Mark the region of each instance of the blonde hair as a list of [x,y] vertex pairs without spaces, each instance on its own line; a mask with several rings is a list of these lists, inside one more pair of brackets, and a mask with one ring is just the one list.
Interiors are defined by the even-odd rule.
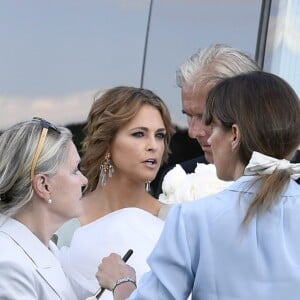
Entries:
[[[34,155],[40,136],[42,128],[41,122],[33,120],[19,123],[4,131],[0,137],[0,154],[1,158],[0,163],[0,212],[5,215],[10,216],[15,214],[27,203],[32,199],[33,191],[30,175],[30,171]],[[47,135],[46,140],[36,166],[35,170],[35,174],[44,174],[50,176],[54,175],[59,167],[66,158],[67,152],[67,148],[72,140],[72,133],[66,128],[62,127],[58,127],[59,133],[49,128]]]
[[166,105],[156,94],[151,91],[146,89],[124,86],[119,86],[108,90],[99,97],[95,99],[88,116],[87,124],[84,130],[86,135],[83,141],[82,154],[82,162],[81,166],[83,172],[88,179],[89,185],[86,191],[91,191],[95,189],[99,178],[99,166],[104,161],[105,155],[112,141],[119,129],[130,121],[138,112],[142,105],[148,104],[158,109],[161,115],[166,129],[165,146],[163,157],[163,161],[167,160],[170,151],[169,146],[172,134],[174,133],[174,129],[171,120],[170,114]]

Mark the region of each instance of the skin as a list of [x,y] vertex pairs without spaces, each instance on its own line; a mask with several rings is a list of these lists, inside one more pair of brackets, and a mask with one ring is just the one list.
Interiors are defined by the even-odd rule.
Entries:
[[211,125],[211,134],[208,140],[214,159],[214,165],[215,163],[218,178],[227,181],[232,181],[236,180],[243,175],[244,170],[245,166],[241,162],[238,155],[238,151],[240,142],[240,131],[238,126],[235,123],[230,130],[224,128],[219,120],[214,120]]
[[[103,284],[101,286],[105,287],[111,291],[117,278],[129,277],[134,280],[136,280],[136,276],[135,271],[132,267],[124,263],[122,259],[119,255],[115,253],[111,253],[108,257],[103,258],[101,263],[98,268],[98,272],[96,274],[97,280]],[[134,284],[130,282],[126,282],[119,285],[115,288],[114,293],[114,299],[120,300],[125,299],[130,295],[135,288],[136,288]]]
[[71,218],[78,217],[82,212],[82,186],[85,186],[87,184],[87,180],[85,176],[80,172],[79,168],[80,158],[75,146],[72,142],[69,149],[69,155],[67,159],[59,170],[55,176],[48,178],[49,191],[52,201],[52,205],[50,205],[51,212],[59,219],[65,221]]
[[[211,151],[214,157],[214,162],[217,170],[217,174],[220,179],[227,180],[235,180],[242,176],[244,171],[245,165],[242,164],[239,158],[238,153],[239,145],[241,140],[239,128],[235,123],[230,130],[224,128],[219,120],[214,120],[210,127],[211,134],[207,141],[210,145]],[[96,276],[101,286],[111,289],[117,279],[128,276],[129,277],[134,278],[135,274],[132,267],[123,262],[120,256],[112,252],[108,257],[104,258],[99,266]],[[136,287],[132,284],[122,284],[115,289],[114,296],[114,300],[122,300],[127,298]]]
[[128,122],[124,127],[120,128],[113,140],[109,150],[113,163],[115,171],[112,177],[107,179],[106,187],[102,188],[99,182],[95,190],[87,194],[84,198],[84,212],[80,219],[81,224],[84,225],[94,221],[114,211],[127,207],[135,207],[143,209],[156,216],[163,204],[149,194],[145,189],[145,182],[154,179],[159,169],[164,151],[164,138],[166,130],[160,112],[154,107],[145,103],[141,108],[133,119]]
[[[115,171],[114,176],[118,177],[122,180],[142,181],[144,182],[153,180],[155,177],[161,164],[162,157],[164,150],[164,139],[166,130],[160,114],[158,110],[152,106],[148,105],[143,105],[134,119],[133,119],[122,128],[118,132],[113,141],[111,147],[111,154],[115,167]],[[153,163],[149,162],[147,161],[152,159]],[[128,159],[131,157],[135,159]]]
[[208,162],[213,163],[212,151],[208,141],[211,131],[210,127],[205,125],[202,121],[202,117],[204,110],[207,96],[211,86],[204,86],[184,85],[181,90],[182,104],[182,112],[187,116],[188,122],[188,133],[190,138],[197,140],[201,147],[204,152],[205,157]]
[[[14,217],[17,220],[27,226],[47,247],[51,238],[58,228],[63,225],[64,222],[74,217],[78,217],[82,210],[82,187],[87,184],[87,178],[79,171],[78,167],[80,160],[77,150],[73,142],[70,142],[67,158],[58,169],[56,175],[49,177],[43,174],[39,174],[35,175],[32,184],[33,184],[34,194],[32,200],[23,207]],[[48,203],[49,198],[51,198],[52,203]]]

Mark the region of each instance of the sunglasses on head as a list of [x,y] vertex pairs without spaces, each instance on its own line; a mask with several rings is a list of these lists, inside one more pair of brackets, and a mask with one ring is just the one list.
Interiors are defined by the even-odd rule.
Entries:
[[37,117],[35,117],[31,120],[34,121],[40,122],[42,129],[41,133],[34,156],[33,161],[31,167],[30,176],[32,181],[34,177],[34,172],[39,158],[44,145],[46,140],[47,134],[49,129],[53,130],[59,134],[61,133],[57,126],[56,126],[44,119]]

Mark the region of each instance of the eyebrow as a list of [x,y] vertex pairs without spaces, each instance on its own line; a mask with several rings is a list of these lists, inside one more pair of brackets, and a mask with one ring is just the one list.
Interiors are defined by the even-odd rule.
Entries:
[[[141,127],[143,126],[134,128],[130,129],[132,130],[138,130],[149,131],[149,128],[145,127]],[[155,131],[166,131],[166,128],[159,128]]]
[[202,118],[203,114],[204,113],[200,113],[192,114],[187,112],[183,110],[182,111],[183,114],[188,116],[191,117],[197,117]]

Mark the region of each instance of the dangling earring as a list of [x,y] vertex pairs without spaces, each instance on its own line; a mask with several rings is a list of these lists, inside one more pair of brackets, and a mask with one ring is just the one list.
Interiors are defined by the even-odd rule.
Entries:
[[52,203],[52,199],[50,197],[47,202],[49,203],[47,204],[51,204]]
[[106,176],[108,173],[108,177],[111,178],[114,172],[114,168],[112,162],[112,161],[110,158],[110,154],[108,151],[105,156],[104,162],[100,165],[100,183],[103,188],[106,184]]
[[150,192],[151,189],[150,185],[151,181],[146,181],[145,186],[145,190],[148,192]]

